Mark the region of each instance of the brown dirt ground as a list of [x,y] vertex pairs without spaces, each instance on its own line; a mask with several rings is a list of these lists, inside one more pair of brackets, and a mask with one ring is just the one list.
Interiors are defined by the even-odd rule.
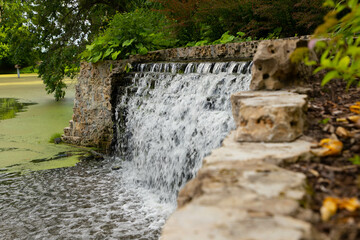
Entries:
[[[352,136],[346,137],[337,136],[339,140],[343,142],[344,146],[341,154],[337,156],[331,156],[323,157],[309,161],[303,161],[288,165],[283,167],[291,170],[304,173],[307,177],[308,198],[306,202],[305,207],[311,208],[314,212],[319,213],[323,200],[327,197],[351,198],[355,197],[360,200],[360,165],[354,164],[348,159],[356,155],[360,155],[360,123],[338,122],[337,119],[357,115],[349,110],[350,106],[360,101],[360,89],[355,87],[351,88],[346,92],[346,84],[339,81],[334,81],[322,88],[318,80],[308,85],[312,89],[309,94],[308,123],[308,128],[304,135],[311,137],[317,142],[324,138],[329,138],[332,134],[336,134],[336,129],[341,126],[353,134]],[[354,212],[350,212],[346,210],[338,210],[336,214],[328,221],[324,222],[320,220],[313,222],[314,226],[322,233],[332,240],[360,240],[360,209]]]

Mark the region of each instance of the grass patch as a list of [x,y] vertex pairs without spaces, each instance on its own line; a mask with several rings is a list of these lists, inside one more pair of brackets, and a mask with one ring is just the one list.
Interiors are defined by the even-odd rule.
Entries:
[[55,133],[50,137],[49,142],[50,143],[54,143],[54,140],[57,138],[61,138],[62,134],[63,133]]
[[38,68],[31,66],[30,66],[20,69],[20,73],[22,74],[33,73],[38,73]]

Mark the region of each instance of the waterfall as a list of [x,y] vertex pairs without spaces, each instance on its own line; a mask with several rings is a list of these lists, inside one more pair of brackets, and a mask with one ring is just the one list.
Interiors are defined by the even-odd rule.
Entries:
[[118,86],[115,113],[116,144],[114,153],[103,161],[82,161],[73,167],[34,172],[23,176],[13,173],[0,173],[0,239],[59,239],[97,239],[155,240],[159,238],[161,229],[167,218],[176,208],[177,193],[186,182],[193,177],[201,166],[202,160],[213,149],[220,146],[222,140],[235,125],[231,113],[230,94],[249,89],[251,62],[204,62],[202,63],[159,63],[139,64],[120,82],[127,86]]
[[248,90],[251,78],[250,70],[251,62],[202,62],[200,63],[160,63],[138,64],[131,75],[131,85],[127,87],[123,94],[118,96],[115,113],[116,121],[117,143],[115,157],[121,161],[122,171],[128,181],[153,193],[157,197],[156,201],[170,203],[175,206],[178,191],[189,180],[194,177],[201,166],[202,160],[213,149],[220,146],[221,142],[230,131],[235,128],[231,112],[230,95],[235,92]]

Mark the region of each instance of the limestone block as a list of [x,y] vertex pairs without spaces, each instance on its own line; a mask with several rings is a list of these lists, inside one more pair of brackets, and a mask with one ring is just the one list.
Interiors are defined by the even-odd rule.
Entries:
[[[198,174],[196,178],[186,184],[184,188],[179,192],[178,201],[178,206],[181,207],[187,204],[225,205],[240,208],[245,208],[250,205],[245,202],[255,202],[259,201],[258,206],[263,205],[265,199],[273,199],[286,197],[289,200],[299,200],[304,196],[305,192],[303,188],[306,178],[304,174],[292,172],[278,167],[272,164],[261,162],[240,162],[236,161],[228,162],[222,162],[220,158],[216,164],[205,164]],[[233,202],[231,206],[228,201],[224,202],[227,199],[231,199],[232,197],[237,198],[237,202]],[[265,208],[262,208],[261,210],[265,211]]]
[[161,240],[180,240],[185,239],[208,240],[210,239],[223,240],[311,240],[318,239],[314,235],[310,224],[290,217],[273,217],[264,215],[258,215],[237,209],[208,206],[188,205],[175,212],[167,221],[162,232]]
[[204,165],[210,165],[223,164],[226,162],[257,162],[264,160],[269,163],[278,164],[285,162],[295,162],[299,159],[306,159],[311,155],[309,152],[311,147],[311,143],[306,141],[301,140],[297,140],[292,142],[278,143],[267,143],[245,142],[239,142],[235,141],[236,130],[234,130],[225,138],[221,147],[213,150],[211,154],[204,159]]
[[231,96],[233,114],[237,128],[235,138],[237,141],[256,142],[283,142],[292,141],[302,135],[305,125],[306,112],[307,106],[306,95],[302,95],[284,91],[279,91],[275,92],[248,92],[238,93]]
[[256,53],[253,60],[252,73],[252,79],[250,87],[251,90],[267,89],[272,90],[280,89],[284,87],[299,84],[299,79],[296,78],[297,73],[297,69],[296,65],[290,61],[290,56],[296,48],[307,44],[307,40],[293,39],[288,39],[286,40],[269,40],[260,42]]

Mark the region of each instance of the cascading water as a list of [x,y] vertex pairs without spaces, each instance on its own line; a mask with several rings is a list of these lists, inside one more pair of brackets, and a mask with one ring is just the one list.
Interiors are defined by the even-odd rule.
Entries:
[[229,62],[220,62],[216,63],[166,63],[142,64],[137,66],[138,72],[134,74],[131,85],[123,96],[119,96],[116,112],[117,120],[123,110],[127,108],[125,132],[121,128],[125,127],[118,123],[118,150],[125,141],[128,149],[122,150],[119,156],[127,160],[123,164],[127,174],[132,174],[131,180],[135,180],[139,184],[156,192],[160,200],[175,202],[177,191],[190,179],[195,175],[201,164],[203,157],[213,149],[219,146],[222,140],[234,126],[231,111],[231,104],[229,98],[232,93],[249,89],[250,80],[249,73],[249,63]]
[[37,172],[24,176],[13,174],[0,174],[0,239],[144,239],[158,239],[160,230],[166,219],[176,207],[177,192],[186,182],[193,177],[201,166],[202,159],[213,149],[219,146],[222,140],[234,126],[231,113],[230,94],[248,89],[250,82],[250,63],[236,62],[216,63],[170,63],[138,64],[130,75],[132,84],[119,90],[122,94],[118,96],[115,114],[117,141],[114,155],[101,162],[88,163],[84,162],[75,167]]

